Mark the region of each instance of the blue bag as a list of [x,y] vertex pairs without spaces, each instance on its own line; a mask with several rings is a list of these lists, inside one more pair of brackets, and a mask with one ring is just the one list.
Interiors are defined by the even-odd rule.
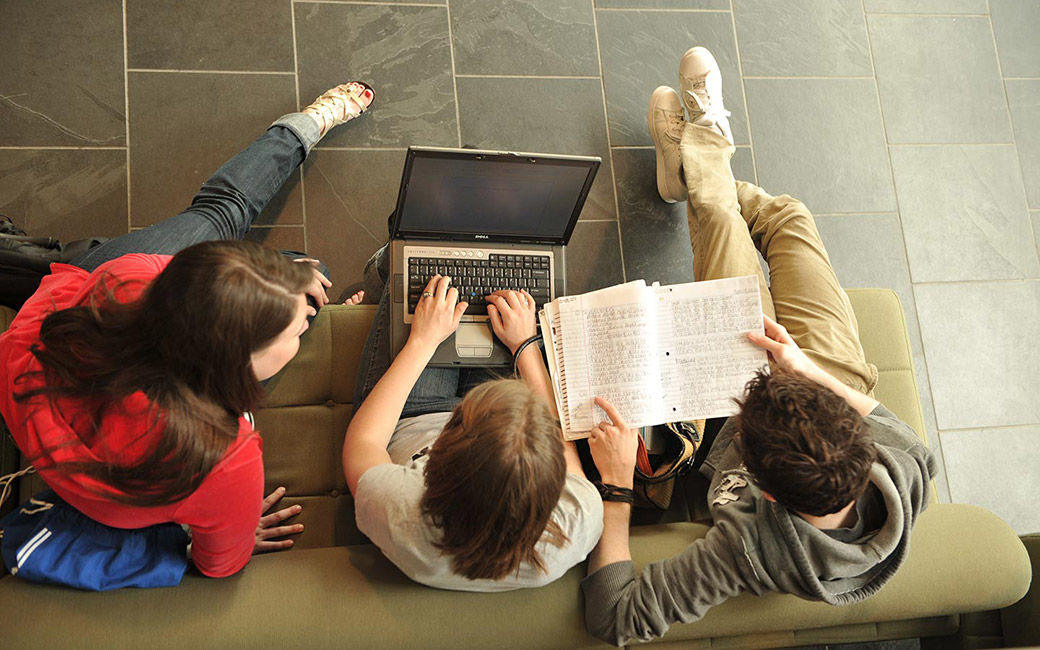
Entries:
[[87,517],[66,503],[50,489],[39,494],[0,520],[0,553],[9,572],[28,582],[63,585],[85,590],[102,591],[126,587],[146,588],[176,586],[186,572],[188,535],[179,524],[166,523],[139,529],[122,529],[106,526]]

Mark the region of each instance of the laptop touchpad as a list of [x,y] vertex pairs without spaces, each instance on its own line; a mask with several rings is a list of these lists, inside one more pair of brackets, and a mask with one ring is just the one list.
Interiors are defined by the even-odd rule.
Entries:
[[487,358],[491,357],[494,345],[493,336],[489,326],[485,323],[461,323],[455,334],[455,343],[457,356],[465,358]]

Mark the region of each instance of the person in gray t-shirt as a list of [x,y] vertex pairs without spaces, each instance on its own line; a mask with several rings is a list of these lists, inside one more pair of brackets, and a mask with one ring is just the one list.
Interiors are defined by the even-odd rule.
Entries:
[[[367,293],[383,295],[360,365],[355,402],[358,406],[347,430],[343,450],[343,467],[347,483],[354,497],[357,527],[380,548],[386,557],[413,580],[432,587],[471,591],[501,591],[548,584],[585,559],[601,535],[603,506],[597,490],[585,477],[574,444],[563,441],[549,376],[538,346],[526,345],[515,360],[522,379],[491,380],[487,372],[425,367],[439,344],[456,329],[466,308],[447,277],[434,276],[417,306],[408,341],[391,364],[387,343],[388,295],[385,289],[386,249],[377,253],[366,271]],[[527,292],[503,291],[486,297],[493,333],[514,353],[535,334],[535,302]]]
[[[754,185],[734,179],[729,163],[734,147],[721,96],[722,82],[717,62],[705,48],[691,48],[680,62],[681,96],[669,87],[658,87],[651,99],[649,119],[657,156],[658,188],[665,201],[687,200],[696,280],[752,275],[760,279],[765,333],[748,332],[749,340],[768,352],[773,372],[764,371],[749,383],[738,414],[726,422],[710,449],[700,472],[710,479],[708,497],[714,527],[675,556],[650,563],[637,574],[628,546],[628,503],[604,503],[604,535],[590,557],[588,577],[583,581],[588,631],[598,638],[618,645],[662,635],[673,622],[695,622],[710,608],[739,593],[781,592],[840,606],[870,597],[891,579],[907,557],[912,527],[929,502],[935,461],[920,437],[869,395],[877,381],[877,369],[865,360],[854,312],[834,273],[812,217],[804,205],[788,196],[773,197]],[[589,447],[604,482],[631,488],[637,436],[626,427],[621,414],[606,409],[611,419],[592,431]],[[768,263],[768,283],[759,264],[759,252]],[[790,126],[810,134],[809,122]]]

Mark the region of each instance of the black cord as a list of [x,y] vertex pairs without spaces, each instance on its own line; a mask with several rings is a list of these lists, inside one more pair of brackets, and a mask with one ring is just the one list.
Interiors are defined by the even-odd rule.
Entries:
[[530,345],[536,342],[542,342],[542,334],[536,334],[520,344],[513,356],[513,371],[514,375],[518,375],[518,360],[522,352]]
[[635,493],[633,489],[625,488],[597,481],[593,483],[599,492],[603,501],[626,502],[624,503],[634,504]]

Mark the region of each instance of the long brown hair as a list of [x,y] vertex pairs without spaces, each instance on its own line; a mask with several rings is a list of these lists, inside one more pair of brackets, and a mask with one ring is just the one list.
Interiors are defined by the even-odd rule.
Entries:
[[543,401],[518,379],[489,381],[471,390],[455,410],[431,449],[425,469],[425,490],[421,503],[422,511],[442,529],[443,539],[437,546],[451,555],[454,572],[467,578],[496,580],[518,571],[523,561],[543,572],[548,570],[534,546],[544,537],[558,548],[570,542],[552,516],[564,488],[566,471],[560,427]]
[[179,252],[136,301],[119,302],[120,285],[103,278],[84,305],[51,313],[42,324],[39,342],[30,348],[43,370],[18,376],[16,386],[42,373],[43,385],[14,395],[19,402],[46,395],[51,409],[59,410],[58,398],[77,400],[88,418],[84,434],[104,437],[104,416],[119,409],[125,398],[141,390],[151,403],[145,435],[161,430],[156,443],[132,465],[109,462],[57,462],[48,458],[50,453],[77,440],[62,441],[31,460],[39,468],[92,477],[106,486],[105,496],[135,506],[165,505],[181,500],[196,490],[237,436],[239,414],[257,407],[264,391],[252,371],[251,356],[289,326],[296,314],[297,298],[311,280],[311,267],[293,263],[276,251],[245,241],[213,241],[195,245]]
[[781,505],[800,513],[821,516],[837,512],[861,495],[869,482],[869,473],[876,456],[876,450],[869,437],[866,421],[840,396],[808,379],[778,371],[771,373],[761,371],[748,383],[746,396],[740,403],[741,409],[737,419],[740,434],[737,440],[745,464],[760,488],[770,493]]

